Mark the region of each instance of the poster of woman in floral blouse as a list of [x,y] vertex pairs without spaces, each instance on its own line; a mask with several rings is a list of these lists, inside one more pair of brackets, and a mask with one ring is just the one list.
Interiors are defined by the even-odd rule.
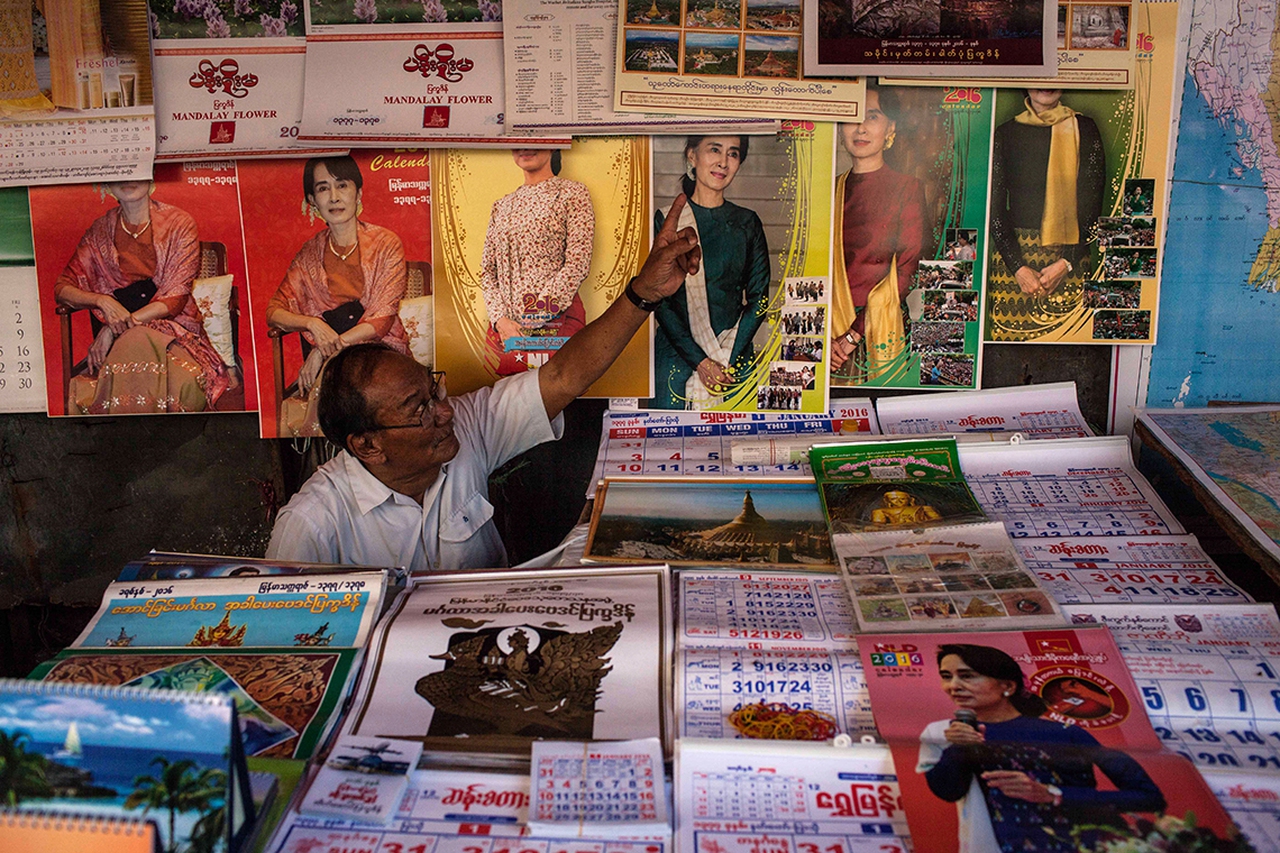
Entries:
[[[648,147],[645,138],[576,139],[569,149],[443,150],[432,152],[432,217],[436,368],[448,371],[451,394],[492,384],[498,377],[540,367],[572,334],[600,315],[616,299],[639,268],[648,249]],[[589,396],[648,397],[650,357],[649,333],[640,332],[605,376],[589,392]]]
[[512,150],[513,161],[523,173],[523,183],[493,204],[485,238],[481,276],[488,325],[486,336],[490,351],[498,357],[497,374],[504,377],[533,369],[548,358],[564,340],[585,326],[585,307],[578,291],[590,268],[595,221],[589,190],[584,184],[559,177],[564,157],[559,150],[524,148]]

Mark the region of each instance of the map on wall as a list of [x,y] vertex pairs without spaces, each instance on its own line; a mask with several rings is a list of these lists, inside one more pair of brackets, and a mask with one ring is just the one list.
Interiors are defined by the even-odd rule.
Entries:
[[1208,401],[1268,402],[1280,400],[1280,351],[1274,345],[1280,312],[1280,107],[1269,90],[1280,71],[1280,55],[1274,47],[1278,8],[1276,0],[1241,5],[1217,0],[1195,0],[1183,5],[1182,40],[1189,45],[1185,66],[1165,246],[1172,247],[1162,275],[1158,343],[1153,350],[1146,404],[1153,407],[1205,406]]
[[1140,411],[1139,416],[1165,446],[1171,449],[1223,507],[1230,511],[1264,548],[1280,559],[1280,473],[1275,460],[1280,459],[1280,407],[1254,407]]

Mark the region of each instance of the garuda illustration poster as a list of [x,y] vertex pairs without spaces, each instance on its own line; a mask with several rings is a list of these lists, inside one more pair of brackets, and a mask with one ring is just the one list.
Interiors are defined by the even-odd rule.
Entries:
[[667,743],[671,637],[668,570],[663,566],[608,570],[539,572],[536,576],[506,572],[443,575],[419,582],[400,597],[377,630],[344,734],[421,740],[428,750],[527,753],[532,738],[607,740],[660,737]]

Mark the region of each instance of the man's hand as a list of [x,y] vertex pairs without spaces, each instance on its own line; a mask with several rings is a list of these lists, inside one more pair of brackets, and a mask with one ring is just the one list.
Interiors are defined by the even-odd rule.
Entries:
[[693,228],[676,229],[681,213],[687,201],[682,193],[674,201],[654,241],[652,249],[642,268],[632,284],[634,290],[643,300],[657,302],[672,294],[684,283],[686,277],[696,273],[700,267],[702,254],[697,235]]

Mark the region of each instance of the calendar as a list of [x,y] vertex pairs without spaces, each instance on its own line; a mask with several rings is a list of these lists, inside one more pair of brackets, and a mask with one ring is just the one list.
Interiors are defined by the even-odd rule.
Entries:
[[0,121],[0,186],[37,185],[110,181],[150,180],[155,149],[154,115],[148,107],[145,112],[130,111],[104,116],[98,114],[91,118],[75,114],[34,121]]
[[1013,541],[1028,569],[1036,573],[1043,587],[1060,604],[1136,603],[1141,604],[1185,603],[1247,603],[1254,600],[1224,575],[1201,548],[1193,535],[1173,536],[1026,538]]
[[964,476],[987,515],[1004,522],[1010,537],[1115,536],[1140,536],[1186,532],[1130,460],[1128,441],[1123,435],[1050,441],[959,445],[959,457]]
[[685,648],[732,648],[759,649],[767,642],[771,647],[810,648],[849,648],[855,646],[855,626],[847,592],[840,576],[810,577],[780,574],[741,574],[730,572],[686,572],[679,573],[678,644]]
[[534,839],[524,836],[530,801],[530,776],[519,774],[424,770],[412,772],[410,786],[394,818],[384,827],[340,818],[304,816],[290,808],[265,849],[269,853],[310,853],[317,849],[391,853],[396,850],[420,853],[670,853],[669,843],[658,838],[636,842],[583,840],[570,837]]
[[1142,697],[1146,712],[1165,747],[1181,754],[1200,766],[1280,771],[1280,623],[1271,604],[1201,605],[1131,607],[1122,605],[1095,605],[1064,608],[1076,623],[1094,622],[1108,625]]
[[888,435],[989,432],[1020,432],[1027,439],[1084,437],[1094,435],[1079,410],[1074,382],[925,395],[882,398],[877,402],[877,414],[884,433]]
[[1200,771],[1211,789],[1256,850],[1280,850],[1280,775],[1202,767]]
[[38,304],[37,278],[34,267],[0,267],[0,412],[46,412],[44,354]]
[[678,736],[742,740],[828,740],[841,733],[857,738],[876,735],[863,669],[857,650],[806,650],[684,649],[677,657],[676,676]]
[[807,461],[802,459],[772,465],[732,464],[734,441],[801,435],[875,434],[879,432],[873,405],[869,398],[852,398],[833,402],[830,412],[822,414],[766,414],[723,412],[629,412],[609,411],[605,412],[594,478],[588,489],[588,498],[594,496],[597,483],[605,477],[709,477],[812,476]]
[[891,851],[908,832],[892,758],[887,747],[865,744],[842,746],[810,744],[740,743],[719,740],[683,739],[678,741],[675,765],[678,850],[700,852],[782,850],[797,853],[853,853],[864,850]]
[[629,741],[595,742],[538,740],[532,744],[531,773],[533,796],[528,824],[529,834],[535,837],[621,838],[670,837],[670,826],[666,802],[662,744],[656,737]]

